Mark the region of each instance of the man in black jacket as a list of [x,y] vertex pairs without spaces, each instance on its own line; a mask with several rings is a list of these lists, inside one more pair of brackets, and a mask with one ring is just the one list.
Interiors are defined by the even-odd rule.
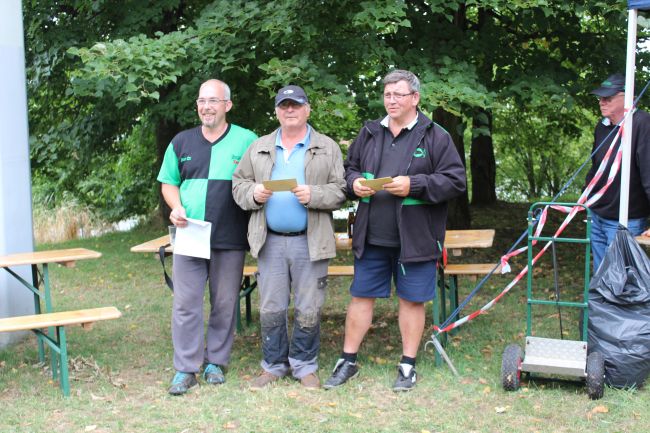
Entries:
[[[650,237],[650,230],[645,230],[647,226],[647,219],[650,214],[650,114],[638,109],[634,114],[631,148],[630,181],[629,192],[628,223],[627,227],[634,236],[642,234]],[[603,118],[596,126],[594,136],[594,151],[606,137],[606,141],[592,158],[592,166],[586,177],[587,184],[593,179],[617,131],[613,132],[624,117],[625,113],[624,101],[625,77],[619,73],[609,77],[596,89],[590,92],[598,97],[600,110]],[[621,174],[620,169],[614,180],[600,199],[591,205],[592,217],[591,243],[594,268],[594,272],[598,270],[607,248],[613,240],[618,226],[620,200]],[[592,190],[593,194],[597,192],[607,183],[607,176],[614,160],[613,153],[603,174]]]
[[[356,360],[359,347],[372,322],[375,298],[389,298],[391,291],[391,279],[395,281],[396,291],[399,301],[399,323],[403,352],[393,390],[408,391],[416,385],[415,360],[424,329],[425,319],[424,303],[435,298],[436,264],[442,253],[447,215],[447,201],[461,194],[466,188],[465,168],[448,133],[418,110],[420,82],[412,72],[395,69],[384,78],[384,104],[387,114],[384,118],[366,123],[350,147],[345,165],[348,195],[360,199],[354,227],[353,246],[355,257],[355,276],[350,289],[352,297],[347,312],[343,352],[324,388],[328,389],[342,384],[359,373]],[[391,178],[381,187],[366,185],[367,179]]]

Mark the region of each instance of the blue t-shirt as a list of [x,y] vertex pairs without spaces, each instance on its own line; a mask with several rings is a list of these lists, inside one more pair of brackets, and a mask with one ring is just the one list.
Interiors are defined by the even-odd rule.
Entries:
[[[288,191],[274,192],[267,202],[265,212],[267,225],[271,230],[279,232],[299,232],[307,229],[307,209],[301,204],[293,193]],[[281,129],[278,129],[276,136],[276,156],[274,165],[271,175],[271,180],[288,179],[295,178],[300,186],[305,184],[305,173],[304,162],[306,151],[310,143],[311,126],[307,125],[308,129],[305,137],[289,152],[281,143]]]

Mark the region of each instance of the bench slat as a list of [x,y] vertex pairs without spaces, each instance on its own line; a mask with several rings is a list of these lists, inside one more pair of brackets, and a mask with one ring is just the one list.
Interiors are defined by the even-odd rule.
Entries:
[[[447,264],[444,270],[445,275],[487,275],[494,268],[495,264],[489,263],[482,264]],[[500,266],[494,271],[496,272],[500,272]]]
[[[354,266],[346,266],[328,266],[328,276],[354,276]],[[257,266],[245,266],[243,272],[243,276],[253,276],[257,271]]]
[[100,308],[50,313],[12,317],[0,319],[0,332],[9,332],[44,328],[54,326],[61,326],[90,323],[103,320],[115,319],[121,317],[121,312],[115,307],[104,307]]
[[328,275],[331,276],[353,276],[354,274],[354,266],[347,266],[343,265],[341,266],[329,266],[328,269]]

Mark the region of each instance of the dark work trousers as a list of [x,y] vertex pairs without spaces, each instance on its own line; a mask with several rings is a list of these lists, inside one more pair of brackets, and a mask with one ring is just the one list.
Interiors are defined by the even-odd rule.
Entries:
[[[260,311],[263,357],[261,365],[263,369],[277,376],[285,376],[291,371],[293,376],[299,379],[317,371],[318,367],[317,359],[320,348],[320,313],[326,297],[328,259],[310,261],[306,235],[296,236],[280,236],[269,233],[258,258],[260,301]],[[287,316],[292,291],[294,300],[294,321],[292,335],[289,339]]]
[[[174,254],[173,260],[173,274],[174,292],[172,316],[172,338],[174,349],[174,366],[177,371],[191,373],[198,372],[205,361],[225,367],[229,363],[236,324],[236,310],[242,277],[245,254],[245,250],[216,250],[212,249],[210,260]],[[203,304],[206,280],[208,284],[211,305],[206,337],[204,343],[204,321]]]

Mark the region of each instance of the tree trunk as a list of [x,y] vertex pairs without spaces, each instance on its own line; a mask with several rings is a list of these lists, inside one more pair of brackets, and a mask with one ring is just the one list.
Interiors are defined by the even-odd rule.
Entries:
[[[466,168],[463,134],[464,126],[460,118],[439,108],[433,114],[434,120],[446,129],[450,134],[463,163]],[[471,218],[469,210],[469,203],[467,190],[461,196],[449,202],[449,210],[447,224],[447,229],[466,229],[471,227]]]
[[473,128],[488,128],[489,135],[481,134],[473,135],[472,139],[470,161],[471,167],[472,189],[472,205],[490,205],[496,203],[496,186],[495,188],[496,168],[492,136],[492,112],[481,109],[473,116]]
[[[181,126],[177,122],[168,120],[157,120],[156,127],[155,135],[156,133],[157,167],[161,167],[166,150],[173,137],[181,130]],[[171,210],[163,198],[163,197],[159,186],[159,201],[160,215],[164,223],[168,223]]]

